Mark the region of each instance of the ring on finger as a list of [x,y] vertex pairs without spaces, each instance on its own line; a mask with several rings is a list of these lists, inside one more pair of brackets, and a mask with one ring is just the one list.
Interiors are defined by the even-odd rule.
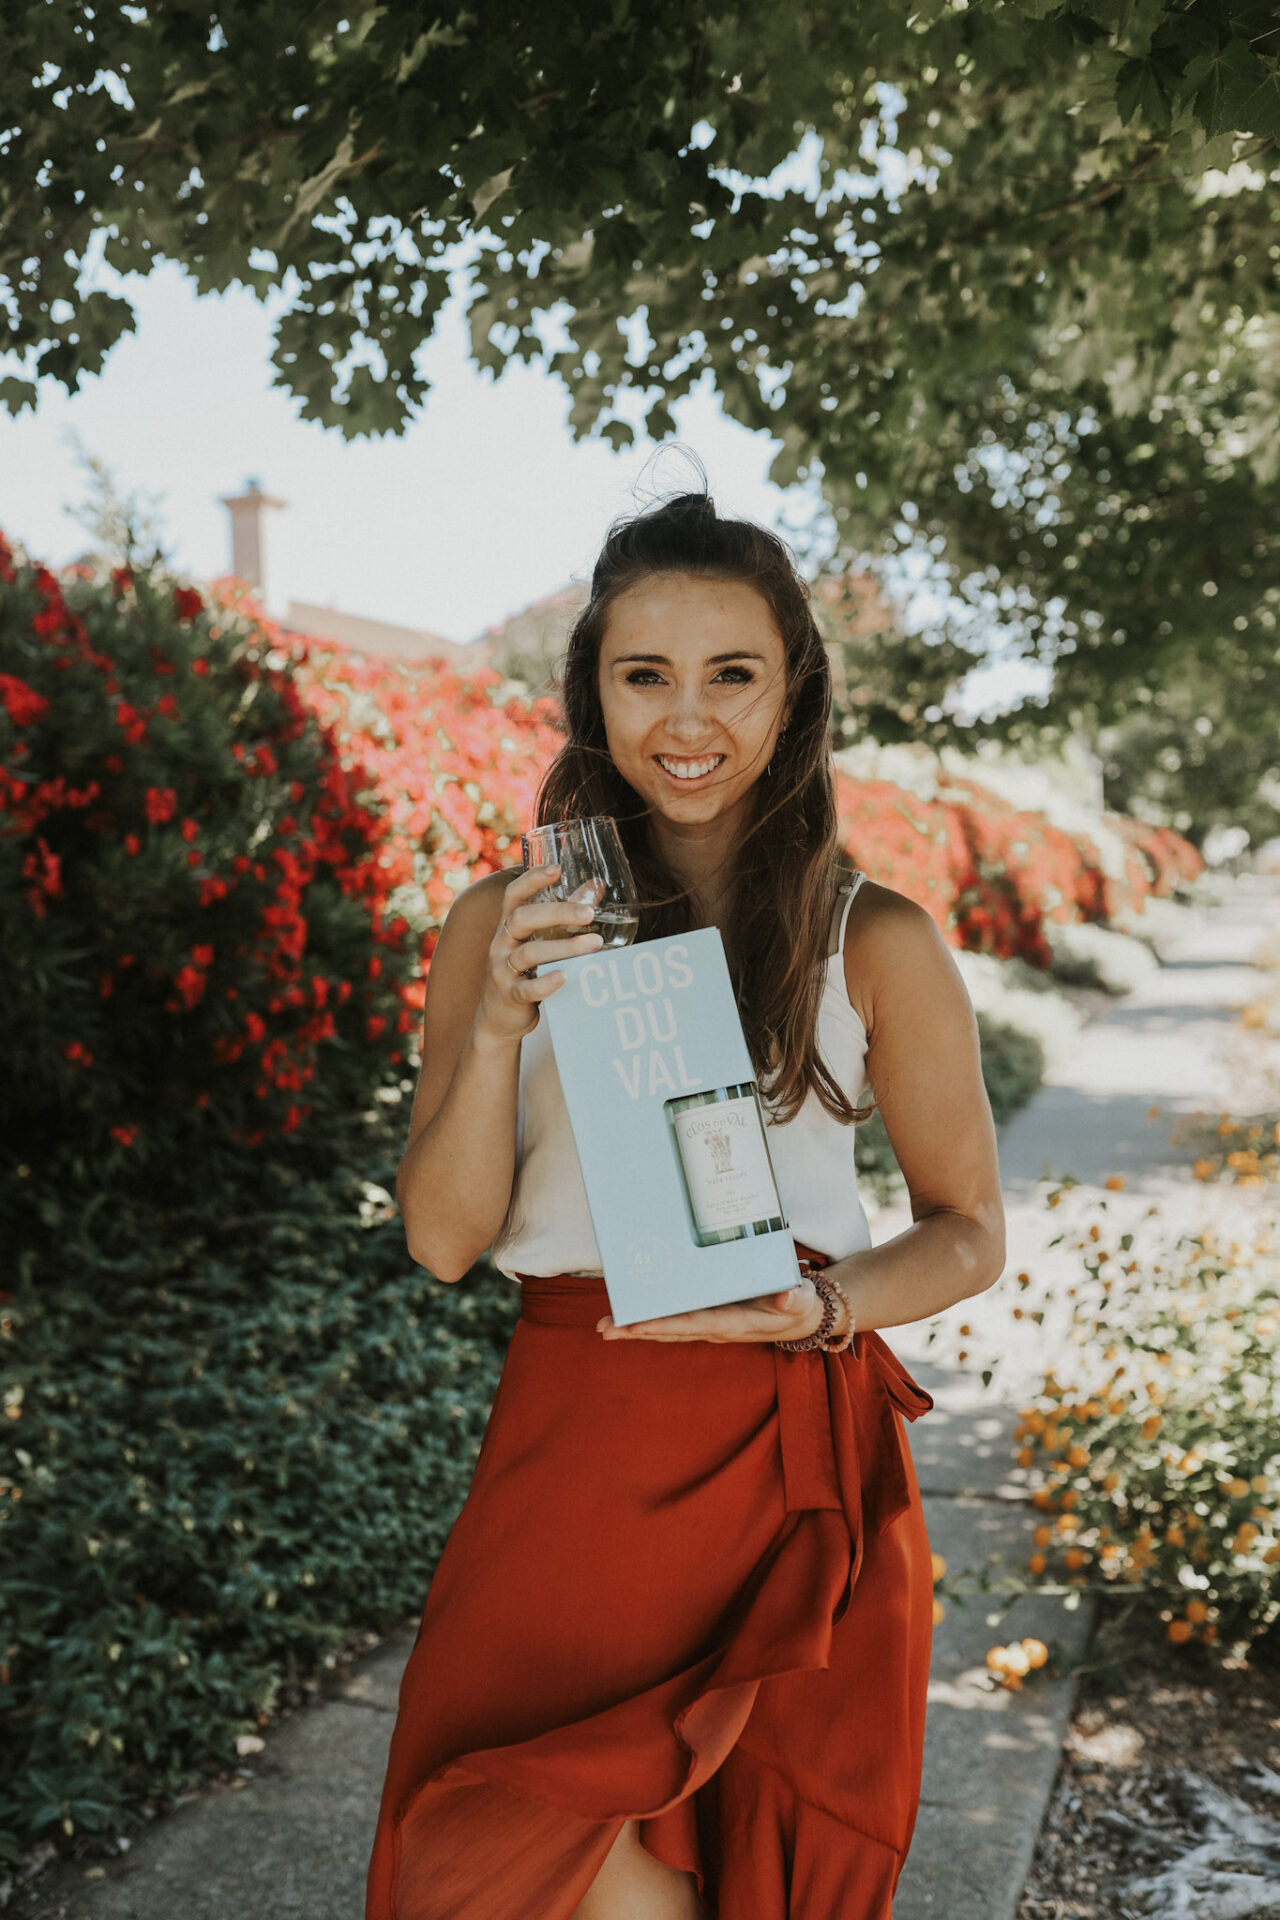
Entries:
[[512,957],[509,953],[506,957],[506,963],[511,971],[521,978],[526,977],[526,970],[512,965]]

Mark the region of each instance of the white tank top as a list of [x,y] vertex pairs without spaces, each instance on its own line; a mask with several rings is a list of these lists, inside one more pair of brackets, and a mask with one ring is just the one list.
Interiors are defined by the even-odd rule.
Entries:
[[[541,1020],[521,1042],[516,1133],[516,1167],[509,1209],[491,1250],[495,1266],[508,1277],[567,1273],[601,1275],[602,1267],[570,1124],[545,1020]],[[854,1156],[854,1125],[838,1123],[811,1090],[792,1120],[782,1125],[767,1121],[771,1151],[793,1239],[833,1260],[871,1247],[869,1227],[858,1192]],[[836,1082],[855,1103],[863,1086],[867,1033],[847,994],[843,953],[848,910],[865,876],[857,870],[849,881],[835,949],[826,959],[827,977],[816,1028],[822,1058]]]

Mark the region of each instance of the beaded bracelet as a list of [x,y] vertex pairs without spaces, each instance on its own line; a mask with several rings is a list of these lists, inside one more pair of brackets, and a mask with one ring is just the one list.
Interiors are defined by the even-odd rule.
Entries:
[[823,1276],[826,1285],[835,1290],[845,1305],[847,1324],[845,1334],[837,1342],[828,1342],[824,1350],[833,1353],[843,1352],[850,1344],[856,1330],[853,1312],[847,1295],[840,1281],[827,1271]]
[[[838,1280],[824,1272],[808,1268],[807,1263],[805,1268],[823,1304],[823,1314],[819,1327],[810,1336],[792,1341],[779,1341],[775,1343],[780,1350],[793,1353],[809,1352],[820,1349],[832,1352],[842,1352],[850,1343],[854,1329],[853,1318],[846,1294]],[[834,1328],[837,1316],[836,1297],[844,1302],[848,1318],[848,1327],[844,1336],[836,1343],[830,1343],[830,1336]]]

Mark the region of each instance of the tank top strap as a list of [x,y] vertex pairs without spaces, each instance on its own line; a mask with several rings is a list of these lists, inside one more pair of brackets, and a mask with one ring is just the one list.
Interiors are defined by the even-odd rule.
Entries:
[[862,870],[854,870],[853,874],[843,881],[837,891],[837,897],[841,894],[845,895],[844,905],[840,915],[835,942],[828,957],[843,953],[848,917],[851,906],[866,876]]

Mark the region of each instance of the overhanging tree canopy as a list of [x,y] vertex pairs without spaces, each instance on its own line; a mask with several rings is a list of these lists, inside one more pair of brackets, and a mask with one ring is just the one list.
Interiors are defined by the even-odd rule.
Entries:
[[467,274],[472,348],[482,366],[544,358],[572,395],[572,429],[627,443],[638,407],[655,435],[670,430],[670,405],[709,369],[731,415],[783,438],[772,477],[820,481],[846,548],[878,547],[909,502],[913,537],[941,543],[953,578],[976,592],[996,578],[1021,601],[1020,644],[1058,663],[1053,706],[1037,719],[1122,715],[1172,660],[1242,694],[1271,672],[1276,647],[1280,220],[1280,32],[1272,4],[1150,0],[931,0],[911,12],[885,0],[695,12],[680,0],[613,0],[597,8],[448,6],[341,4],[97,9],[53,1],[4,28],[0,76],[0,288],[22,369],[0,385],[7,406],[27,405],[42,373],[74,386],[131,323],[127,299],[91,282],[96,251],[121,271],[181,260],[202,288],[283,289],[275,372],[307,415],[349,434],[400,429],[427,393],[415,356],[448,295],[450,270]]

